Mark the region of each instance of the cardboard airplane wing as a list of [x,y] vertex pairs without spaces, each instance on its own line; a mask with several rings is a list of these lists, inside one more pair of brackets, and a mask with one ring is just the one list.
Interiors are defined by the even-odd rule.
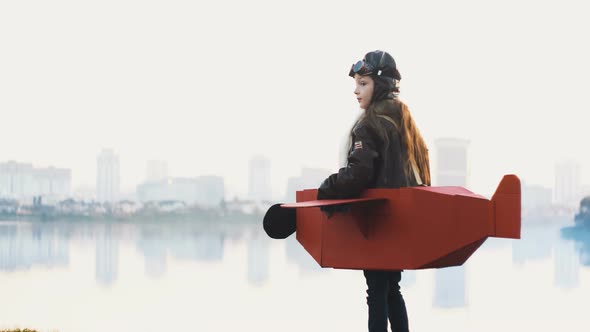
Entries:
[[[488,199],[461,187],[410,187],[395,189],[368,189],[358,199],[338,200],[316,200],[317,189],[298,191],[296,197],[297,203],[273,205],[264,216],[264,227],[268,235],[274,238],[285,238],[295,232],[297,239],[320,266],[347,269],[371,269],[392,270],[438,268],[461,265],[478,249],[489,236],[520,239],[521,217],[521,206],[520,181],[516,175],[505,175],[492,198]],[[344,205],[348,205],[349,212],[335,214],[329,218],[318,209],[324,205]]]

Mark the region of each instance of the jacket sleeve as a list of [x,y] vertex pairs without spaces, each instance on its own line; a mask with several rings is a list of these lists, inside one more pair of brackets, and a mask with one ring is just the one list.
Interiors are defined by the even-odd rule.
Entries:
[[347,159],[347,166],[342,168],[336,173],[331,175],[326,179],[322,183],[318,190],[317,199],[339,199],[352,198],[356,197],[371,184],[375,177],[375,162],[378,158],[377,141],[374,133],[371,128],[361,123],[354,129],[352,137],[352,146]]

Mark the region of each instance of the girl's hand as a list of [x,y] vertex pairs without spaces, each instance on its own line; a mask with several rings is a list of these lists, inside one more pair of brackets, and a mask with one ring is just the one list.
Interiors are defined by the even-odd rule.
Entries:
[[328,219],[331,218],[334,213],[349,213],[350,211],[350,204],[336,204],[338,205],[333,205],[321,206],[320,209],[326,216]]

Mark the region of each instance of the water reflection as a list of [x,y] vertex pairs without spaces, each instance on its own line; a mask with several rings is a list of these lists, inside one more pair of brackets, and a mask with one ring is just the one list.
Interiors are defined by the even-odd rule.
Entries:
[[261,233],[254,233],[247,241],[247,277],[248,281],[251,285],[260,286],[267,282],[269,278],[269,268],[270,246],[270,241],[268,237]]
[[113,234],[112,225],[108,224],[103,226],[103,228],[98,230],[96,237],[96,256],[95,263],[96,281],[100,284],[108,286],[115,282],[118,276],[119,246],[119,238]]
[[[304,325],[322,321],[330,314],[320,309],[327,306],[358,324],[339,330],[354,331],[365,327],[364,304],[357,300],[365,290],[362,273],[321,268],[293,236],[285,240],[270,240],[258,224],[237,221],[233,223],[200,222],[103,223],[67,222],[63,223],[0,222],[0,294],[11,292],[12,298],[18,299],[20,306],[0,306],[0,329],[9,324],[35,322],[26,320],[29,303],[42,302],[36,313],[40,316],[51,304],[49,300],[59,298],[51,317],[57,317],[82,296],[94,300],[88,312],[107,312],[112,322],[121,319],[120,312],[132,307],[139,314],[128,319],[136,325],[143,321],[140,315],[158,320],[158,313],[166,312],[161,321],[185,321],[194,312],[207,312],[199,318],[194,329],[211,331],[210,326],[225,316],[226,303],[232,303],[249,309],[242,311],[241,321],[250,321],[253,326],[264,325],[270,314],[287,320],[277,303],[296,298],[305,303],[289,303],[300,312],[304,306],[310,310],[296,321]],[[452,324],[466,326],[457,331],[489,331],[499,328],[488,312],[497,312],[499,316],[517,321],[524,316],[527,324],[538,327],[538,318],[547,316],[544,310],[555,312],[564,321],[583,305],[590,291],[583,275],[590,273],[590,230],[555,224],[524,226],[521,240],[489,239],[465,266],[423,271],[403,271],[402,290],[414,317],[431,317],[444,330],[448,329],[443,317],[451,317]],[[559,303],[559,309],[538,302],[539,288],[548,298],[547,303]],[[72,316],[65,314],[57,324],[60,331],[69,331],[66,327]],[[228,292],[218,293],[210,286],[218,282],[229,286]],[[427,331],[439,326],[419,325],[422,320],[415,318],[416,331]],[[564,295],[578,299],[576,306],[563,299]],[[472,320],[463,321],[458,313],[470,313]],[[141,295],[154,299],[153,303],[140,300]],[[504,294],[509,291],[511,300],[506,303]],[[260,331],[275,329],[272,323]],[[185,303],[189,297],[190,306],[172,304]],[[518,330],[528,330],[523,323]],[[79,312],[86,320],[92,319]],[[306,329],[298,325],[297,330]]]
[[590,266],[590,229],[586,227],[580,226],[566,226],[561,229],[561,237],[566,240],[570,241],[574,243],[574,249],[578,255],[580,264],[586,266]]
[[158,228],[148,226],[144,226],[139,230],[140,235],[138,240],[136,242],[136,248],[144,257],[144,270],[146,275],[151,278],[156,279],[163,277],[165,275],[167,267],[167,253],[166,242],[162,241],[160,232],[159,232]]
[[452,267],[435,270],[435,281],[433,305],[434,307],[443,308],[458,308],[466,306],[466,289],[465,285],[466,277],[465,265],[462,266]]
[[558,241],[555,246],[554,259],[554,285],[559,288],[564,289],[572,289],[578,287],[579,283],[580,264],[576,254],[575,242]]
[[400,283],[401,286],[405,288],[413,286],[416,282],[417,278],[417,271],[413,270],[402,271],[402,279]]
[[67,266],[69,262],[69,242],[68,233],[58,225],[50,224],[42,224],[0,223],[0,271],[6,271],[25,270],[37,266],[48,268],[60,267]]
[[[234,238],[241,239],[247,231],[247,227],[239,227],[233,228],[230,224],[219,227],[212,227],[196,223],[192,224],[129,224],[107,223],[74,223],[12,222],[0,221],[0,271],[24,270],[36,266],[47,268],[67,268],[69,264],[69,254],[70,238],[80,243],[94,243],[94,255],[95,277],[97,283],[106,286],[114,284],[119,276],[119,258],[121,246],[129,242],[134,243],[138,253],[145,258],[145,275],[157,279],[165,276],[169,257],[182,261],[205,262],[223,262],[225,238],[228,234]],[[249,240],[252,251],[249,265],[253,272],[249,274],[254,282],[260,282],[268,277],[268,258],[264,259],[264,250],[268,251],[268,240],[258,236]]]
[[533,226],[523,228],[521,232],[521,240],[516,241],[512,241],[512,260],[514,265],[521,266],[528,262],[544,260],[551,257],[554,244],[558,239],[558,228],[554,226]]
[[178,259],[193,261],[218,262],[222,260],[223,256],[223,251],[224,238],[223,234],[216,231],[211,233],[201,233],[195,230],[184,233],[177,233],[173,234],[167,243],[172,256]]
[[285,241],[285,253],[287,262],[291,263],[298,267],[299,275],[307,275],[321,273],[324,271],[310,254],[305,250],[301,244],[297,241],[295,236],[289,236]]
[[[242,274],[250,286],[261,287],[267,285],[271,276],[271,247],[285,248],[283,258],[289,265],[296,267],[300,277],[304,278],[313,275],[323,275],[329,269],[322,269],[293,236],[284,241],[270,240],[258,224],[244,223],[143,223],[131,224],[109,223],[82,223],[0,222],[0,273],[29,269],[36,266],[46,268],[67,268],[70,263],[70,242],[94,244],[95,282],[100,285],[110,287],[116,283],[126,262],[120,261],[121,252],[130,245],[143,260],[143,274],[149,278],[156,280],[165,278],[170,266],[181,263],[200,263],[202,268],[214,269],[217,264],[224,264],[226,251],[230,248],[245,247],[246,270]],[[511,251],[512,263],[515,268],[525,268],[526,264],[534,262],[551,262],[553,271],[553,286],[562,289],[571,289],[579,287],[581,266],[590,266],[590,230],[560,225],[561,224],[524,226],[521,241],[490,239],[480,248],[481,252]],[[434,270],[433,306],[439,308],[461,308],[467,306],[469,263],[465,266]],[[403,287],[410,287],[418,282],[416,271],[405,271],[402,280]]]

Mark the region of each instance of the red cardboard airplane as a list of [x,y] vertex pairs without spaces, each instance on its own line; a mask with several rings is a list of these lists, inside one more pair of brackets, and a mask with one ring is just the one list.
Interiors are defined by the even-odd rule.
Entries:
[[[273,205],[264,216],[264,227],[268,235],[274,238],[285,238],[296,231],[297,239],[320,266],[347,269],[366,269],[397,270],[438,268],[462,265],[489,236],[495,237],[519,239],[521,226],[521,204],[520,181],[516,175],[505,175],[492,198],[488,199],[461,187],[410,187],[395,189],[368,189],[357,199],[335,200],[316,200],[317,189],[298,191],[296,195],[297,203]],[[319,210],[319,206],[349,204],[350,212],[336,213],[329,218]]]

